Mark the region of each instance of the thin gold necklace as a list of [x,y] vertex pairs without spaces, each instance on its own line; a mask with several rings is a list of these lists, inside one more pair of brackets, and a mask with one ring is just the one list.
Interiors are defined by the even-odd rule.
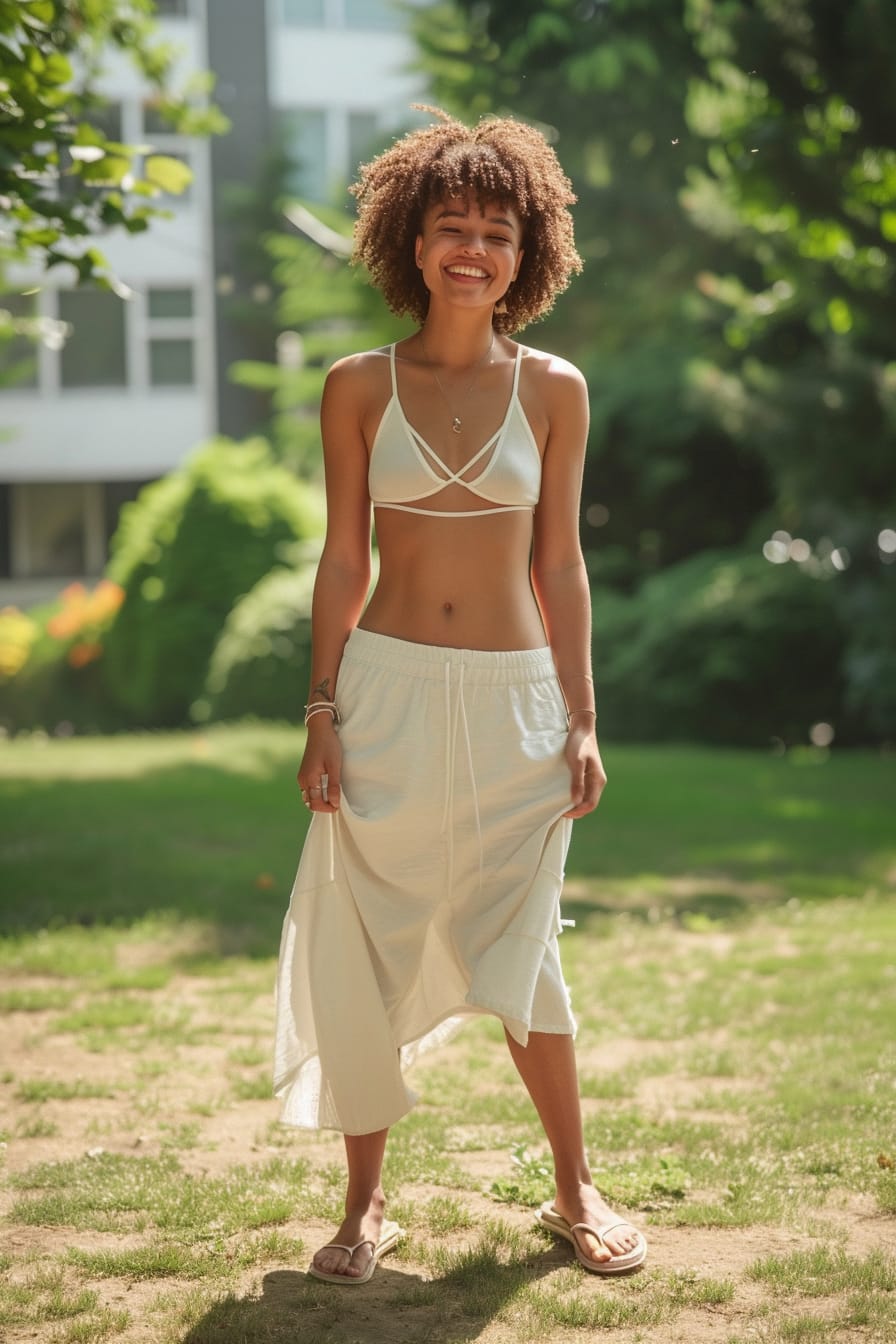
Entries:
[[[438,387],[452,417],[452,431],[456,434],[462,433],[462,418],[457,415],[427,350],[424,334],[421,328],[420,335],[423,352]],[[470,384],[461,395],[463,400],[469,396],[475,386],[482,368],[488,362],[494,347],[495,335],[493,329],[489,346],[483,355],[476,362],[473,367],[474,375]]]

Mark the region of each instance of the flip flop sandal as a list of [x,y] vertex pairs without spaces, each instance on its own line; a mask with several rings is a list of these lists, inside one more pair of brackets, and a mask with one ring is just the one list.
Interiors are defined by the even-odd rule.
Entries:
[[388,1220],[383,1223],[379,1242],[375,1244],[369,1239],[363,1239],[353,1246],[336,1243],[329,1243],[321,1249],[340,1249],[348,1253],[350,1262],[352,1256],[363,1245],[370,1245],[373,1250],[372,1256],[363,1274],[359,1276],[325,1272],[316,1268],[313,1264],[309,1266],[308,1274],[322,1281],[347,1286],[360,1286],[370,1280],[381,1256],[393,1249],[405,1234],[404,1230],[397,1224]]
[[575,1231],[586,1231],[596,1236],[603,1243],[610,1232],[621,1226],[631,1226],[625,1219],[617,1219],[596,1227],[585,1223],[571,1225],[549,1202],[542,1205],[535,1215],[535,1222],[571,1243],[578,1261],[586,1271],[599,1275],[611,1275],[629,1272],[642,1265],[647,1256],[647,1243],[642,1234],[635,1229],[638,1243],[631,1251],[613,1256],[610,1261],[596,1262],[584,1253]]

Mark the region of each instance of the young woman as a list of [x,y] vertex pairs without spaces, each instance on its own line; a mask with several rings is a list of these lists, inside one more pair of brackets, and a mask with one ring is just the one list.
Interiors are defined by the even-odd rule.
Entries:
[[[315,1254],[310,1273],[341,1285],[364,1283],[401,1231],[385,1220],[381,1170],[388,1130],[414,1103],[402,1074],[415,1055],[448,1036],[464,1014],[488,1012],[501,1018],[512,1057],[537,1109],[553,1153],[557,1195],[537,1220],[571,1242],[579,1263],[594,1273],[616,1273],[639,1266],[647,1252],[643,1236],[609,1209],[593,1186],[584,1150],[572,1039],[575,1027],[557,953],[559,897],[572,820],[594,810],[606,781],[596,739],[588,583],[577,533],[588,411],[585,380],[563,359],[512,342],[510,334],[546,312],[579,265],[567,206],[575,199],[553,152],[539,132],[511,119],[487,119],[472,130],[438,112],[436,125],[411,133],[360,171],[356,254],[394,311],[413,315],[420,329],[394,346],[343,359],[327,375],[321,414],[328,506],[328,530],[313,597],[313,683],[306,709],[307,745],[297,779],[313,815],[282,936],[274,1081],[286,1123],[342,1130],[349,1168],[345,1218],[333,1240]],[[371,508],[381,563],[369,602]]]

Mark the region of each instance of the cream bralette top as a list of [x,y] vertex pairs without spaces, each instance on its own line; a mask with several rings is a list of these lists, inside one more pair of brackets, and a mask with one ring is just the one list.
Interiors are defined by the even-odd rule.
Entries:
[[[513,510],[531,511],[540,499],[541,459],[532,430],[519,401],[518,388],[522,347],[517,348],[512,390],[504,420],[498,430],[458,471],[452,471],[405,417],[398,394],[394,343],[390,348],[391,396],[378,427],[370,457],[368,476],[369,494],[374,507],[441,517],[460,517],[490,515]],[[489,502],[493,507],[451,511],[413,507],[415,503],[432,497],[452,483],[463,487],[478,499]]]

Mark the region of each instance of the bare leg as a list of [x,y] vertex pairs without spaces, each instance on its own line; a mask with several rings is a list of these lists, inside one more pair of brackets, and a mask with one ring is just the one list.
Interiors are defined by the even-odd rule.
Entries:
[[[525,1049],[506,1032],[511,1055],[539,1115],[553,1154],[556,1186],[555,1208],[571,1224],[583,1222],[598,1226],[614,1219],[615,1215],[594,1187],[584,1147],[576,1065],[572,1036],[531,1032]],[[624,1224],[608,1234],[604,1247],[591,1235],[580,1231],[575,1234],[583,1251],[599,1263],[636,1248],[637,1238],[633,1227]]]
[[314,1256],[313,1263],[320,1271],[357,1278],[364,1272],[372,1256],[372,1249],[367,1240],[376,1245],[379,1240],[383,1218],[385,1199],[381,1182],[383,1161],[388,1130],[380,1130],[369,1134],[344,1136],[348,1168],[348,1184],[345,1204],[346,1216],[333,1238],[333,1242],[351,1246],[366,1239],[351,1258],[345,1250],[325,1245]]

